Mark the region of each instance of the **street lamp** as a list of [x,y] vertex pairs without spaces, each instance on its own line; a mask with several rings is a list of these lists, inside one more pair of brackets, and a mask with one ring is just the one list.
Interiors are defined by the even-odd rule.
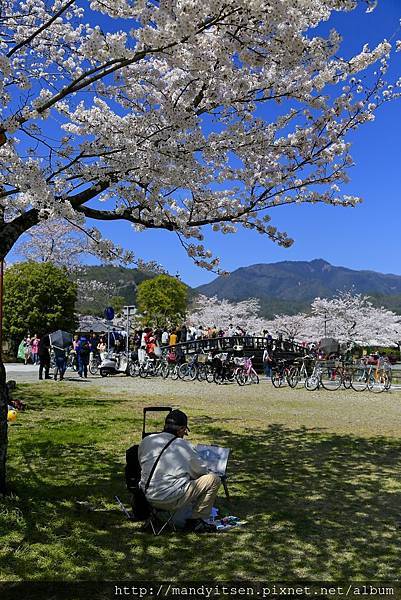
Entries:
[[130,323],[131,325],[130,319],[131,315],[134,316],[137,312],[137,308],[133,305],[128,305],[123,307],[123,312],[126,317],[126,346],[127,358],[129,354],[129,341]]

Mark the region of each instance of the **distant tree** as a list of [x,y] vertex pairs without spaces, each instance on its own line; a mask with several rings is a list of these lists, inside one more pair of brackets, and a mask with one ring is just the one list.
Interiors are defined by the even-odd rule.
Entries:
[[342,291],[332,298],[315,298],[311,306],[311,314],[285,315],[276,316],[274,320],[267,323],[267,327],[275,335],[281,334],[300,342],[316,342],[325,337],[332,337],[342,343],[351,343],[359,345],[385,346],[392,345],[397,345],[401,337],[401,317],[382,307],[376,307],[370,302],[369,297],[349,291]]
[[[114,307],[114,305],[110,298],[117,297],[117,286],[115,282],[109,280],[107,281],[101,281],[94,279],[88,279],[77,277],[76,281],[78,293],[79,307],[78,312],[99,316],[103,316],[104,310],[109,305]],[[81,306],[85,307],[83,311]]]
[[27,262],[13,265],[6,270],[4,281],[4,335],[9,337],[15,345],[29,332],[32,335],[36,333],[40,335],[59,329],[71,331],[75,328],[74,310],[76,298],[76,285],[71,281],[65,268],[60,268],[50,263],[39,263]]
[[84,254],[93,253],[90,247],[87,235],[79,230],[78,228],[64,220],[59,219],[57,220],[46,220],[29,230],[21,242],[16,245],[16,253],[24,259],[37,262],[51,262],[56,265],[60,266],[64,266],[69,269],[77,265]]
[[111,298],[110,304],[114,309],[116,315],[120,315],[122,313],[124,305],[126,304],[124,296],[116,295]]
[[305,323],[307,320],[307,316],[302,313],[294,315],[276,315],[273,320],[266,323],[266,326],[272,335],[277,336],[281,334],[283,337],[295,340],[299,340],[300,336],[302,337],[305,327]]
[[260,307],[259,301],[253,297],[235,304],[225,299],[219,300],[216,296],[210,297],[199,295],[195,300],[193,309],[187,319],[194,325],[201,325],[205,327],[214,326],[226,330],[230,325],[243,327],[249,332],[255,333],[259,332],[263,329],[265,324],[264,320],[259,317]]
[[167,322],[172,323],[185,317],[188,299],[188,287],[176,278],[165,275],[159,275],[152,279],[144,281],[138,285],[137,292],[137,303],[139,311],[143,314],[144,323],[156,325],[162,325]]
[[341,342],[351,342],[361,345],[375,345],[380,346],[397,345],[400,339],[401,325],[401,317],[382,307],[374,307],[367,296],[356,294],[350,291],[340,293],[332,299],[316,298],[311,305],[312,313],[310,324],[315,333],[322,337],[326,334],[337,339]]

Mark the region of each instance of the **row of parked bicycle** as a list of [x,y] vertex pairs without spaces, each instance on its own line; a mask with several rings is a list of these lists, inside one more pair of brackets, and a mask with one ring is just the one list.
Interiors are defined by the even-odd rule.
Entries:
[[[186,362],[170,360],[166,354],[161,357],[153,357],[146,355],[143,361],[139,362],[136,355],[128,357],[122,352],[102,361],[95,355],[89,363],[89,370],[92,375],[99,373],[103,377],[120,373],[124,373],[133,377],[159,377],[187,381],[203,381],[219,384],[235,382],[239,385],[255,384],[259,383],[259,377],[253,366],[252,357],[240,357],[227,353],[220,353],[212,357],[210,354],[194,354],[188,357]],[[377,393],[390,390],[392,379],[391,365],[387,362],[378,365],[360,364],[344,364],[337,360],[321,361],[309,355],[295,360],[278,360],[273,363],[271,378],[273,386],[279,388],[287,385],[293,388],[302,386],[311,391],[322,388],[331,391],[337,390],[341,387],[359,392],[367,390]],[[77,368],[71,363],[70,368]]]
[[230,357],[225,353],[221,353],[212,358],[205,354],[195,354],[188,358],[188,361],[179,363],[171,361],[164,357],[158,358],[153,358],[146,356],[144,362],[133,361],[130,366],[129,373],[132,376],[149,377],[156,376],[160,376],[165,379],[170,378],[174,380],[180,379],[190,381],[196,380],[219,384],[226,382],[235,382],[239,385],[243,385],[255,383],[259,383],[259,377],[254,368],[252,361],[253,357]]
[[346,365],[335,360],[321,361],[308,356],[296,361],[280,360],[272,371],[272,382],[275,387],[281,387],[286,384],[295,389],[298,385],[303,385],[307,390],[312,391],[322,388],[331,391],[339,390],[341,387],[359,392],[367,390],[376,393],[387,391],[391,388],[392,378],[391,365],[387,361],[381,365],[370,365],[359,363]]

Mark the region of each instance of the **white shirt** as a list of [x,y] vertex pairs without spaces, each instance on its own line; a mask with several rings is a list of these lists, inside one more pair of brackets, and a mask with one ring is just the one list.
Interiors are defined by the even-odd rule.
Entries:
[[269,352],[266,348],[263,353],[262,361],[265,362],[271,362],[271,357]]
[[161,339],[161,343],[164,345],[168,344],[169,338],[169,333],[167,331],[163,331]]
[[[149,501],[161,502],[165,501],[169,502],[177,499],[184,495],[188,488],[190,481],[208,473],[207,465],[193,447],[182,438],[176,438],[163,453],[156,467],[146,494]],[[174,437],[171,433],[164,432],[150,435],[144,438],[139,446],[138,456],[142,471],[140,484],[143,490],[148,480],[152,467],[163,449],[170,439]]]

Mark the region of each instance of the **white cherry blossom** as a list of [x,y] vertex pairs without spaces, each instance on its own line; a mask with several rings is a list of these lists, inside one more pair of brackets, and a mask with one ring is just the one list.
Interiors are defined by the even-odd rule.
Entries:
[[[219,272],[219,260],[203,244],[203,229],[208,226],[227,235],[243,227],[255,231],[286,247],[293,241],[271,223],[273,209],[283,205],[321,202],[337,206],[355,206],[361,198],[342,192],[352,162],[348,133],[373,119],[377,108],[398,96],[397,88],[383,82],[392,48],[386,39],[371,49],[366,44],[355,57],[341,57],[341,36],[333,29],[325,39],[315,29],[336,11],[352,11],[360,2],[373,11],[376,2],[359,0],[225,0],[161,0],[157,2],[118,0],[94,0],[88,4],[72,0],[2,0],[0,11],[0,204],[3,208],[0,226],[0,256],[4,257],[23,233],[43,219],[130,221],[137,232],[150,227],[174,232],[197,265]],[[99,248],[106,252],[109,244],[98,239]],[[96,20],[96,12],[102,13],[102,27]]]

